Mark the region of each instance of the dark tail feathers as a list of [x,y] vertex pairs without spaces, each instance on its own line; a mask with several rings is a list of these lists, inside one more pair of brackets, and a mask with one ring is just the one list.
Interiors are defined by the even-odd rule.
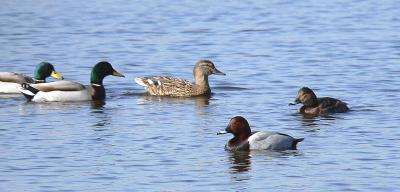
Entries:
[[26,83],[22,83],[21,86],[20,91],[28,100],[32,100],[33,98],[39,91],[38,89],[34,88],[28,84]]
[[292,144],[292,148],[293,150],[297,150],[297,144],[305,139],[303,138],[298,138],[300,139],[295,139]]

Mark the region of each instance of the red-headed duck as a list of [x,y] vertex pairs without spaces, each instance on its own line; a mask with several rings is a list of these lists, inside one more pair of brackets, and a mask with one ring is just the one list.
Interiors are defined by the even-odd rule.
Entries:
[[260,150],[272,150],[276,151],[287,150],[296,150],[298,143],[304,140],[304,138],[296,139],[288,135],[276,132],[265,131],[255,132],[251,132],[249,124],[245,118],[240,116],[236,116],[231,119],[226,129],[217,133],[220,134],[233,133],[234,137],[228,141],[229,142],[225,145],[225,149],[231,151],[237,151]]
[[289,104],[291,105],[295,105],[302,102],[303,106],[298,110],[299,113],[304,114],[310,114],[314,115],[330,113],[341,113],[349,111],[349,108],[348,108],[346,103],[334,98],[326,97],[317,98],[315,94],[310,88],[306,87],[302,87],[298,92],[298,93],[294,102]]

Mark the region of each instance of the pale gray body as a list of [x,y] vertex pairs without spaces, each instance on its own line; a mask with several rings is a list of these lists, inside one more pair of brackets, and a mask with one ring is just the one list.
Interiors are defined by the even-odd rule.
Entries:
[[18,87],[23,83],[33,83],[35,82],[33,78],[20,73],[8,72],[0,72],[0,93],[19,93]]
[[248,139],[249,145],[249,149],[252,150],[274,150],[278,151],[283,150],[289,150],[294,149],[295,144],[294,146],[293,144],[299,142],[299,139],[296,139],[288,135],[276,132],[264,131],[259,131],[261,132],[256,132],[249,137]]

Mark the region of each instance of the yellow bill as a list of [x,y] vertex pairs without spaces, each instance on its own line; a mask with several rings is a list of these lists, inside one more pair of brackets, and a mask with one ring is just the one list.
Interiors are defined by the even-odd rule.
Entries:
[[115,76],[122,77],[126,77],[124,75],[114,70],[113,71],[112,75]]
[[61,79],[60,80],[64,79],[60,74],[53,70],[51,74],[51,76],[57,79]]

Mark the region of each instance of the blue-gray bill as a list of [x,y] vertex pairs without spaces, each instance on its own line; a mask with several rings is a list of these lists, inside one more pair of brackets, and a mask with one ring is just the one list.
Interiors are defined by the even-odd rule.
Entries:
[[223,130],[222,130],[218,132],[217,135],[225,134],[229,133],[227,131]]

